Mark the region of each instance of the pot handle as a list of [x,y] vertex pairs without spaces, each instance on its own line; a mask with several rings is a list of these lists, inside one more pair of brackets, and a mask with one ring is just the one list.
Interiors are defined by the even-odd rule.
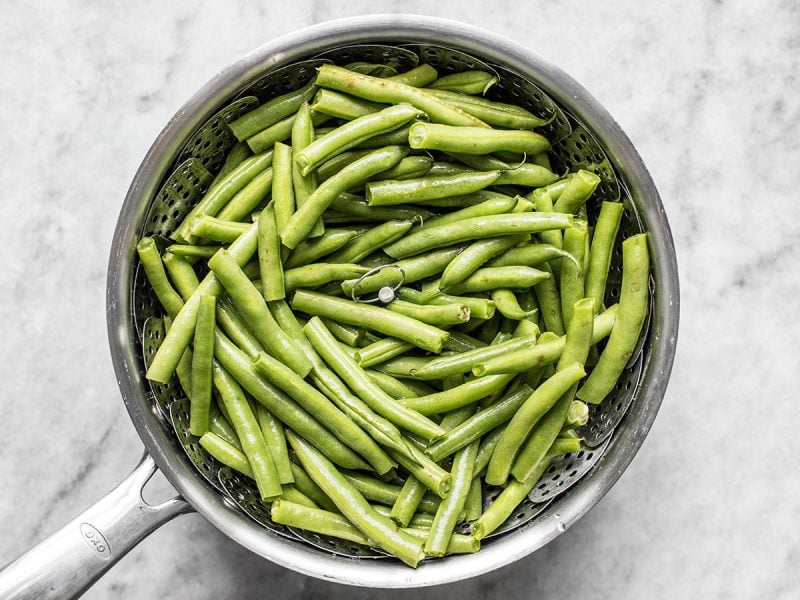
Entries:
[[142,489],[158,468],[149,454],[145,453],[139,464],[126,479],[104,497],[76,518],[0,571],[0,597],[5,600],[42,599],[67,599],[79,597],[123,556],[158,527],[180,514],[192,511],[192,506],[178,496],[153,507],[142,499]]

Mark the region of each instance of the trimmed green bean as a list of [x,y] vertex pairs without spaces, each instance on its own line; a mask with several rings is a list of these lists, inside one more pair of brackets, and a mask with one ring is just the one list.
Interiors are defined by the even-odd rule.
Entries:
[[261,404],[256,404],[256,416],[268,451],[275,465],[279,480],[281,484],[287,484],[294,483],[294,478],[291,467],[283,425]]
[[166,248],[166,252],[178,256],[190,258],[210,258],[221,246],[199,246],[183,244],[172,244]]
[[494,127],[510,129],[533,129],[547,124],[548,120],[539,118],[523,108],[515,105],[491,101],[485,98],[466,95],[456,92],[440,89],[427,88],[427,92],[445,102],[477,118]]
[[269,195],[272,189],[273,175],[273,169],[269,167],[255,177],[233,196],[230,200],[216,215],[220,220],[235,221],[239,221],[250,215],[253,210]]
[[241,449],[236,447],[223,437],[211,431],[208,431],[199,438],[199,445],[214,458],[223,464],[249,477],[254,479],[254,475],[246,456]]
[[290,464],[294,481],[294,487],[299,491],[312,500],[315,504],[324,509],[335,512],[337,509],[334,503],[330,499],[316,484],[300,466],[293,462]]
[[[296,119],[296,115],[291,115],[257,133],[246,140],[247,144],[253,152],[259,152],[273,147],[276,142],[284,142],[290,139],[293,127]],[[316,113],[312,113],[311,117],[312,123],[316,126],[320,125],[331,118],[327,115]]]
[[554,205],[554,211],[558,212],[575,213],[585,203],[595,190],[601,181],[600,177],[589,171],[581,169],[570,180],[566,186],[562,191]]
[[318,259],[333,253],[347,244],[351,239],[357,235],[356,231],[341,229],[328,229],[322,236],[301,242],[290,254],[283,266],[287,269],[292,269],[298,267],[304,266]]
[[316,508],[312,508],[281,499],[272,502],[270,516],[274,522],[288,526],[365,545],[371,545],[370,539],[344,517],[338,513]]
[[338,251],[329,258],[330,262],[357,263],[375,251],[400,238],[411,229],[414,221],[406,220],[404,221],[389,221],[374,227],[352,239],[348,245]]
[[195,237],[216,242],[227,243],[233,242],[244,232],[248,229],[249,224],[235,221],[230,221],[204,215],[197,215],[194,220],[190,229],[190,234]]
[[488,262],[486,266],[506,266],[521,265],[534,267],[553,260],[560,259],[575,260],[571,254],[558,247],[548,244],[527,244],[522,246],[510,249]]
[[[303,104],[298,111],[291,133],[292,150],[295,154],[310,145],[315,140],[315,134],[313,118],[308,104]],[[302,174],[298,164],[292,159],[291,167],[296,206],[302,206],[318,187],[318,174],[312,171],[306,175]],[[321,236],[324,232],[324,224],[320,218],[308,236],[313,238]],[[288,217],[281,225],[281,228],[288,221]]]
[[474,403],[502,389],[514,378],[515,374],[500,374],[470,380],[453,389],[414,398],[401,400],[405,406],[424,415],[431,415],[449,411]]
[[216,297],[208,295],[201,295],[196,324],[193,353],[191,368],[191,387],[192,393],[190,407],[190,432],[194,435],[200,437],[208,430],[211,403],[212,371],[212,364],[214,345]]
[[321,87],[342,91],[371,101],[385,103],[395,103],[406,102],[427,114],[432,121],[452,125],[482,127],[485,123],[460,110],[450,106],[423,90],[397,81],[387,80],[351,72],[343,68],[331,65],[323,65],[318,68],[317,84]]
[[443,289],[462,282],[473,274],[489,260],[530,239],[530,234],[519,234],[481,240],[473,243],[451,261],[442,274],[440,284]]
[[199,280],[195,271],[192,265],[184,256],[173,254],[167,251],[163,254],[162,259],[163,264],[170,278],[181,298],[185,301],[189,299],[194,291],[199,285]]
[[299,288],[315,288],[330,282],[346,280],[366,273],[369,269],[358,264],[313,263],[284,271],[284,282],[287,293]]
[[278,232],[282,230],[294,212],[295,208],[294,186],[292,176],[292,168],[293,164],[292,155],[293,148],[277,141],[274,146],[272,191],[272,200],[275,221]]
[[365,369],[370,380],[392,397],[396,399],[400,399],[425,395],[434,392],[434,389],[420,382],[409,380],[402,381],[385,373],[372,369]]
[[[397,205],[385,207],[371,207],[364,198],[347,193],[343,193],[331,202],[331,208],[348,215],[366,220],[375,220],[379,221],[420,219],[424,221],[433,217],[433,213],[421,207],[407,205]],[[407,158],[419,158],[417,157],[406,157],[399,162],[403,163]]]
[[383,474],[394,468],[395,464],[377,445],[367,434],[333,404],[329,399],[318,390],[304,381],[299,375],[279,361],[266,354],[261,353],[253,363],[257,372],[268,379],[272,384],[281,389],[317,419],[343,443],[357,452],[372,465],[376,472]]
[[304,469],[312,479],[334,503],[342,514],[363,533],[378,546],[396,556],[414,568],[424,556],[418,541],[400,530],[390,519],[376,512],[365,499],[325,456],[318,451],[306,441],[290,432],[286,432],[289,442],[296,453]]
[[624,211],[624,204],[616,202],[603,202],[600,211],[591,240],[589,256],[589,264],[586,275],[585,284],[585,296],[595,300],[595,310],[599,312],[603,304],[610,265],[612,251]]
[[649,272],[650,262],[647,244],[647,234],[639,234],[628,238],[622,242],[623,266],[622,280],[617,318],[606,346],[592,372],[576,395],[579,399],[592,404],[599,404],[612,389],[631,357],[641,333],[647,313],[649,297]]
[[500,175],[499,171],[479,172],[475,171],[445,175],[428,175],[423,177],[410,179],[377,181],[366,183],[365,190],[366,198],[370,206],[383,206],[387,205],[425,202],[429,200],[458,195],[470,194],[492,185]]
[[434,462],[420,450],[416,448],[413,444],[409,444],[410,449],[415,453],[412,457],[405,456],[392,449],[387,450],[389,454],[394,459],[413,476],[426,486],[438,496],[442,498],[446,497],[451,485],[452,478],[450,473]]
[[325,160],[339,153],[349,149],[369,138],[395,130],[422,114],[419,110],[408,104],[397,104],[383,109],[376,113],[367,114],[341,126],[329,134],[317,139],[295,155],[295,162],[299,165],[301,174],[306,175]]
[[562,317],[564,326],[567,330],[572,317],[573,306],[576,302],[584,297],[585,277],[584,267],[585,251],[588,240],[588,227],[586,221],[577,218],[572,229],[565,231],[563,239],[563,249],[572,256],[575,260],[562,259],[560,266],[560,296]]
[[509,393],[492,405],[478,412],[450,431],[427,448],[425,452],[434,460],[438,462],[460,449],[479,439],[485,434],[508,421],[531,394],[533,390],[525,384]]
[[310,320],[303,329],[312,345],[322,358],[372,410],[396,425],[430,439],[443,434],[443,429],[427,418],[406,408],[372,382],[367,374],[354,359],[344,352],[320,319],[315,317]]
[[217,302],[217,323],[232,341],[251,358],[255,358],[259,353],[265,350],[260,341],[255,337],[246,324],[233,305],[232,301],[228,298],[224,297]]
[[526,310],[521,307],[513,291],[509,289],[501,289],[494,289],[491,293],[492,299],[499,312],[508,319],[519,321],[537,315],[538,309]]
[[553,229],[565,229],[572,226],[573,216],[559,213],[510,213],[468,218],[447,224],[432,226],[425,230],[419,230],[384,248],[385,252],[395,258],[403,258],[417,254],[433,248],[455,244],[466,241],[508,235],[538,232]]
[[244,142],[239,141],[235,144],[228,153],[222,166],[209,187],[209,189],[216,185],[245,160],[252,155],[248,145]]
[[372,178],[374,180],[405,180],[423,177],[429,172],[433,163],[433,159],[427,156],[421,156],[415,155],[413,156],[408,156],[403,159],[394,167]]
[[476,94],[485,95],[488,90],[497,82],[497,77],[493,74],[477,70],[469,70],[455,73],[440,77],[429,84],[427,88],[443,90],[465,94]]
[[286,290],[284,284],[284,272],[281,257],[281,246],[278,230],[275,199],[261,211],[258,222],[258,258],[261,280],[261,288],[264,299],[269,301],[285,298]]
[[[480,478],[476,477],[473,471],[473,477],[468,491],[464,509],[465,513],[465,521],[470,522],[477,520],[483,512],[483,501],[482,484]],[[477,542],[474,538],[470,538]]]
[[468,306],[463,304],[447,304],[435,305],[431,304],[423,305],[413,303],[397,299],[386,305],[388,310],[413,318],[422,322],[441,327],[468,322],[470,318],[470,310]]
[[520,185],[530,187],[540,187],[548,185],[558,180],[558,176],[550,170],[539,165],[528,163],[519,163],[512,166],[490,155],[475,155],[456,153],[450,153],[453,157],[472,168],[482,171],[497,170],[501,171],[501,176],[495,181],[496,185]]
[[405,481],[393,505],[389,516],[402,527],[407,527],[411,521],[424,495],[427,490],[427,486],[414,477],[410,475]]
[[435,68],[428,64],[423,63],[406,72],[395,75],[388,78],[390,80],[407,84],[411,86],[420,87],[427,86],[438,78],[438,74]]
[[184,303],[179,294],[174,290],[167,277],[162,261],[153,238],[144,237],[137,244],[137,251],[142,266],[153,290],[168,315],[174,319],[183,308]]
[[313,81],[298,89],[277,97],[261,105],[228,124],[230,129],[239,141],[245,140],[268,127],[297,112],[301,105],[312,98],[316,90]]
[[235,431],[226,418],[217,407],[216,403],[214,403],[210,414],[209,425],[209,432],[213,433],[241,452],[242,451],[241,444]]
[[303,378],[311,369],[311,364],[299,348],[279,327],[270,313],[262,295],[228,253],[224,249],[220,251],[208,261],[209,267],[219,279],[228,292],[235,305],[258,339],[271,354],[283,361]]
[[359,365],[364,368],[383,362],[393,357],[407,352],[415,347],[414,345],[396,338],[389,337],[377,341],[357,350],[355,357]]
[[231,422],[241,443],[254,477],[262,500],[268,500],[281,495],[281,488],[279,478],[273,462],[268,452],[262,433],[248,401],[239,385],[231,375],[218,364],[214,362],[213,373],[213,381],[227,410]]
[[551,277],[551,273],[531,267],[519,266],[510,266],[508,267],[486,267],[478,269],[461,282],[444,289],[449,293],[454,294],[472,293],[490,291],[500,288],[528,288],[534,286],[543,280]]
[[[402,287],[397,290],[398,297],[404,300],[418,304],[439,306],[444,305],[463,305],[469,308],[471,318],[486,319],[491,318],[495,313],[495,306],[493,301],[483,298],[467,296],[456,296],[439,292],[432,296],[427,293],[419,292],[411,288]],[[473,339],[473,342],[483,343]],[[452,339],[454,332],[451,332]],[[398,264],[404,261],[398,261]]]
[[386,107],[386,105],[368,101],[363,99],[354,97],[346,94],[326,89],[319,89],[316,94],[311,105],[311,109],[315,112],[322,113],[334,117],[350,121],[371,114],[378,112]]
[[534,286],[535,293],[540,309],[540,315],[544,322],[546,329],[558,335],[565,335],[565,330],[558,287],[555,279],[552,275],[553,271],[551,267],[547,264],[541,264],[540,269],[551,274],[551,277],[542,280]]
[[570,428],[581,427],[588,423],[589,415],[589,409],[587,404],[580,400],[573,400],[570,405],[567,414],[565,425]]
[[499,130],[477,127],[466,127],[419,122],[412,124],[407,141],[412,149],[426,149],[467,154],[486,154],[499,151],[533,154],[550,149],[550,142],[546,137],[529,130]]
[[290,248],[294,248],[304,239],[308,236],[317,220],[334,200],[340,194],[366,180],[370,177],[395,165],[407,154],[408,149],[401,146],[390,146],[372,152],[348,165],[335,175],[321,184],[307,200],[305,204],[298,208],[281,234],[283,244]]
[[375,331],[410,342],[423,349],[439,353],[448,336],[447,332],[412,318],[385,309],[304,290],[297,290],[290,304],[295,309],[311,315],[326,317],[353,325],[366,327]]

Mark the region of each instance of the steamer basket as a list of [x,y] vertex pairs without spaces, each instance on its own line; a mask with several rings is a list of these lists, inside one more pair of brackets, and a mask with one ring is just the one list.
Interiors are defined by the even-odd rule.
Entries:
[[[120,214],[109,265],[107,307],[110,346],[123,400],[149,454],[126,482],[66,527],[0,573],[0,597],[23,597],[30,592],[61,598],[80,593],[149,532],[173,516],[194,509],[237,542],[272,561],[308,575],[354,585],[382,587],[413,587],[439,584],[476,576],[520,559],[555,538],[590,509],[613,485],[638,451],[658,411],[674,360],[679,308],[677,264],[669,226],[655,186],[630,141],[604,109],[570,77],[509,40],[460,23],[418,16],[383,15],[339,20],[300,30],[253,51],[219,74],[181,108],[154,143],[135,176]],[[518,104],[552,121],[541,131],[554,142],[550,157],[556,170],[583,168],[595,171],[603,181],[587,206],[591,223],[602,200],[621,200],[625,206],[620,238],[647,230],[652,258],[650,311],[641,343],[611,396],[591,410],[589,423],[582,430],[585,448],[554,462],[526,501],[492,537],[484,540],[479,553],[424,561],[416,571],[372,549],[272,524],[250,481],[217,464],[188,432],[188,405],[177,382],[151,385],[142,375],[164,336],[162,315],[135,257],[135,244],[144,234],[167,237],[205,192],[235,139],[225,125],[265,100],[305,84],[321,63],[344,64],[355,61],[380,62],[402,72],[423,61],[446,73],[476,68],[494,72],[499,80],[487,97]],[[144,503],[140,490],[155,469],[153,460],[182,496],[155,508]],[[612,262],[606,302],[617,301],[621,277],[619,243]],[[485,489],[487,505],[500,489]],[[105,505],[117,494],[116,514]]]

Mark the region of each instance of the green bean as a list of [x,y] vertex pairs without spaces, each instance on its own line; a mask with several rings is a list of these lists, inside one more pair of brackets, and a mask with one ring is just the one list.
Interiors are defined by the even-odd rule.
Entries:
[[[253,152],[259,152],[273,147],[276,142],[284,142],[290,139],[293,127],[296,119],[296,115],[291,115],[257,133],[246,140],[247,144]],[[331,118],[327,115],[312,112],[311,117],[312,124],[316,126],[320,125]]]
[[385,134],[377,135],[363,141],[353,148],[356,150],[373,149],[393,145],[407,145],[408,141],[408,135],[410,128],[410,124]]
[[314,288],[333,281],[339,281],[365,274],[369,269],[357,264],[313,263],[285,271],[284,275],[285,289],[289,292],[299,288]]
[[391,511],[389,516],[402,527],[407,527],[414,515],[424,495],[427,490],[426,486],[413,476],[408,476],[396,499],[392,506]]
[[381,174],[374,176],[372,180],[406,180],[425,176],[430,170],[434,160],[427,156],[418,156],[408,156],[403,159],[394,167]]
[[211,402],[212,364],[214,345],[216,297],[208,295],[201,295],[194,338],[194,347],[191,368],[191,386],[192,394],[190,406],[190,432],[194,435],[200,437],[208,430]]
[[491,295],[492,299],[499,312],[506,318],[519,321],[531,317],[537,313],[539,309],[525,310],[520,306],[514,293],[509,289],[500,289],[492,290]]
[[354,149],[342,152],[330,158],[318,166],[315,171],[320,183],[328,179],[340,171],[346,166],[365,156],[370,153],[370,149]]
[[214,458],[224,465],[229,467],[253,479],[254,475],[246,456],[241,449],[234,446],[227,440],[212,431],[208,431],[200,437],[199,444]]
[[441,498],[445,497],[449,491],[452,479],[450,473],[434,462],[420,450],[416,448],[413,444],[409,444],[410,449],[415,452],[414,456],[410,458],[391,449],[386,449],[390,456],[394,459],[413,476],[426,486]]
[[[200,296],[204,294],[218,296],[223,290],[222,286],[213,274],[209,274],[204,279],[176,316],[173,324],[151,362],[146,374],[147,379],[161,383],[166,383],[170,379],[190,342],[194,333]],[[247,232],[243,234],[229,247],[228,252],[240,266],[246,264],[255,252],[257,244],[257,225],[253,224]]]
[[273,175],[273,169],[269,167],[255,177],[233,196],[229,201],[216,215],[220,220],[236,221],[240,221],[252,212],[270,193],[272,189]]
[[170,317],[175,318],[184,306],[184,302],[168,281],[167,276],[155,243],[151,237],[144,237],[137,244],[137,250],[141,264],[149,282],[159,301]]
[[529,234],[520,234],[486,239],[475,242],[468,246],[464,251],[454,258],[442,274],[440,284],[442,288],[448,288],[465,280],[493,257],[497,256],[516,246],[529,240]]
[[589,264],[586,275],[585,284],[585,293],[586,297],[595,299],[595,309],[599,312],[603,304],[612,251],[624,210],[624,204],[616,202],[603,202],[600,211],[591,240],[589,259]]
[[173,254],[167,251],[163,254],[162,259],[163,264],[170,278],[181,298],[185,301],[189,299],[194,291],[199,285],[199,281],[192,265],[184,256]]
[[552,172],[553,170],[552,165],[547,152],[541,152],[531,156],[530,159],[531,163],[542,167]]
[[222,166],[209,187],[209,189],[217,184],[252,154],[248,146],[245,142],[237,142],[228,153]]
[[397,73],[396,67],[388,64],[372,63],[364,61],[355,61],[345,65],[346,69],[353,71],[357,73],[366,74],[382,78],[387,78]]
[[465,241],[507,235],[538,232],[553,229],[565,229],[572,226],[573,216],[559,213],[511,213],[468,218],[446,224],[433,226],[425,230],[419,230],[384,248],[385,252],[395,258],[403,258],[417,254],[433,248],[460,243]]
[[589,198],[602,180],[595,173],[581,169],[572,177],[567,185],[562,191],[558,199],[554,205],[555,212],[560,212],[575,213]]
[[338,340],[348,347],[355,348],[370,343],[367,338],[367,332],[362,328],[348,325],[340,323],[332,319],[320,318],[330,333]]
[[242,451],[241,444],[235,431],[229,422],[217,407],[215,402],[212,406],[209,422],[209,432],[213,433],[241,452]]
[[370,467],[358,455],[340,441],[294,401],[281,391],[262,379],[255,370],[250,359],[230,342],[225,335],[218,332],[215,341],[215,356],[225,370],[229,372],[243,387],[252,396],[287,427],[311,442],[332,461],[345,468],[361,469]]
[[[495,304],[489,299],[467,296],[457,296],[441,293],[437,293],[432,296],[428,294],[416,291],[411,288],[402,287],[397,290],[398,298],[419,304],[439,306],[442,305],[463,305],[470,309],[470,314],[471,318],[486,319],[491,318],[495,313]],[[479,341],[473,339],[473,343]],[[451,332],[452,339],[454,332]],[[398,264],[404,261],[398,261]]]
[[385,108],[386,105],[368,101],[341,93],[325,89],[319,89],[314,97],[311,109],[315,112],[322,113],[334,117],[351,121],[363,116],[375,113]]
[[533,391],[529,386],[523,384],[521,387],[509,393],[492,405],[476,413],[459,425],[449,431],[424,451],[434,460],[438,462],[460,449],[479,439],[485,434],[506,422],[512,417]]
[[392,484],[355,472],[343,472],[344,477],[368,500],[382,504],[390,507],[395,501],[400,492],[401,486]]
[[268,500],[281,495],[281,487],[275,466],[269,454],[261,431],[248,401],[238,383],[218,364],[214,362],[213,373],[213,381],[226,408],[232,424],[241,443],[254,477],[262,500]]
[[430,84],[438,78],[438,74],[434,67],[428,64],[423,63],[406,72],[389,77],[388,79],[394,81],[417,87],[423,87]]
[[501,176],[495,181],[496,185],[521,185],[531,187],[541,187],[552,183],[558,180],[558,176],[548,169],[535,164],[521,163],[512,167],[504,162],[489,155],[475,155],[456,153],[451,153],[453,157],[472,168],[482,171],[497,170],[501,171]]
[[394,555],[414,568],[424,556],[418,542],[403,532],[388,518],[376,512],[363,497],[323,454],[318,451],[306,441],[290,432],[286,432],[289,442],[296,453],[303,467],[312,479],[334,503],[342,514],[368,538],[381,548]]
[[[418,219],[424,220],[433,217],[433,213],[421,207],[407,205],[396,205],[388,207],[372,207],[362,198],[347,193],[343,193],[331,202],[331,208],[350,216],[370,220],[387,221],[395,219],[399,220]],[[410,159],[419,157],[406,157]],[[404,158],[401,163],[407,159]]]
[[[314,122],[308,104],[303,104],[298,111],[292,130],[291,138],[293,154],[301,151],[313,142],[315,138]],[[311,172],[304,176],[296,162],[292,160],[291,164],[292,178],[294,189],[296,206],[302,206],[318,187],[318,176],[316,172]],[[308,236],[313,237],[320,237],[324,232],[324,224],[320,218]]]
[[490,171],[486,172],[468,172],[437,176],[433,175],[410,179],[377,181],[366,183],[366,198],[370,206],[380,206],[410,203],[423,203],[429,200],[458,195],[470,194],[492,185],[499,176],[499,171]]
[[569,253],[558,247],[548,244],[528,244],[510,249],[501,255],[494,258],[487,263],[487,266],[506,266],[521,265],[534,267],[556,259],[565,259],[575,261],[574,257]]
[[312,345],[323,359],[372,410],[396,425],[430,439],[445,433],[440,427],[428,419],[406,408],[374,384],[363,369],[359,367],[355,360],[343,351],[319,318],[313,318],[304,326],[304,331]]
[[370,380],[381,389],[395,399],[400,399],[424,395],[435,392],[434,389],[420,382],[410,380],[402,381],[385,373],[372,369],[365,369]]
[[[527,371],[532,368],[555,363],[560,359],[564,351],[566,340],[566,336],[560,336],[556,339],[551,341],[542,340],[536,345],[531,344],[526,347],[511,348],[501,355],[496,354],[484,359],[478,358],[472,365],[472,373],[479,377],[491,374]],[[617,318],[617,305],[614,305],[599,315],[595,317],[591,335],[591,344],[595,344],[610,334]],[[428,376],[428,372],[421,373],[417,372],[417,376],[424,379]],[[483,350],[489,350],[495,347],[491,346]]]
[[295,504],[314,509],[318,508],[316,503],[301,492],[291,485],[282,485],[282,491],[280,500],[292,502]]
[[533,129],[547,124],[548,120],[540,118],[521,107],[514,105],[491,101],[485,98],[467,95],[456,92],[440,89],[427,88],[427,92],[445,102],[477,118],[494,127],[509,129]]
[[292,180],[292,148],[282,143],[275,143],[273,154],[274,155],[272,168],[273,176],[271,184],[271,189],[274,218],[278,232],[283,229],[294,211],[295,204],[294,191]]
[[283,265],[281,259],[281,245],[278,230],[275,199],[264,208],[259,217],[258,224],[258,259],[260,270],[262,294],[265,300],[270,301],[284,298],[286,294]]
[[449,411],[474,403],[505,387],[513,378],[516,374],[500,374],[470,380],[453,389],[414,398],[409,398],[402,401],[405,406],[424,415],[431,415]]
[[461,332],[450,330],[450,337],[444,347],[444,350],[458,353],[472,350],[486,346],[488,344]]
[[255,337],[235,308],[229,298],[225,297],[217,301],[217,323],[238,348],[242,349],[250,358],[254,358],[265,349],[260,341]]
[[[518,481],[526,481],[544,457],[566,421],[567,413],[574,398],[578,385],[576,380],[544,415],[521,448],[511,469],[511,473]],[[557,372],[537,389],[543,389],[549,381],[559,378],[561,373],[570,369],[573,363],[585,364],[593,338],[594,311],[592,299],[584,299],[575,304],[573,316],[567,335],[563,352],[557,364]]]
[[298,347],[278,326],[271,314],[261,294],[251,282],[229,254],[225,250],[221,250],[207,262],[209,267],[224,285],[235,305],[257,338],[271,354],[287,364],[302,377],[308,374],[311,368],[309,361]]
[[367,114],[341,126],[331,133],[316,140],[295,155],[295,162],[299,165],[301,174],[305,175],[328,158],[353,147],[366,139],[395,130],[422,114],[419,110],[408,104],[400,104],[387,107],[374,114]]
[[439,353],[448,336],[447,332],[412,318],[385,309],[304,290],[297,290],[291,302],[293,308],[311,315],[326,317],[352,325],[363,326],[378,332],[407,341],[423,349]]
[[285,269],[289,269],[304,266],[324,256],[331,254],[347,244],[356,235],[356,231],[340,229],[328,229],[322,236],[301,242],[290,254],[284,265]]
[[401,300],[395,300],[385,306],[389,310],[413,318],[422,322],[441,327],[467,322],[470,318],[470,311],[469,307],[463,304],[421,305]]
[[583,267],[588,236],[588,227],[586,221],[577,218],[572,229],[565,231],[563,239],[563,249],[573,256],[574,260],[562,259],[560,267],[560,296],[562,317],[564,326],[568,329],[572,316],[573,307],[576,302],[584,297],[585,275]]
[[578,400],[573,400],[570,405],[567,414],[565,425],[571,428],[577,427],[581,427],[587,424],[589,419],[589,410],[588,406],[585,402]]
[[210,258],[221,246],[198,246],[182,244],[172,244],[166,248],[166,252],[178,256],[190,258]]
[[287,484],[294,483],[294,477],[292,471],[283,427],[280,421],[273,416],[262,404],[256,404],[256,416],[268,451],[275,465],[279,480],[281,484]]
[[372,465],[378,474],[385,474],[396,465],[389,458],[366,433],[335,406],[318,390],[304,381],[299,375],[279,361],[266,354],[261,353],[253,364],[257,372],[268,379],[272,384],[281,389],[316,418],[342,442],[357,452]]
[[365,545],[371,545],[370,539],[340,514],[326,510],[304,506],[285,500],[281,499],[272,502],[270,516],[274,522],[288,526]]
[[434,89],[446,90],[463,94],[478,94],[485,95],[489,88],[497,82],[497,77],[493,74],[478,70],[468,70],[463,72],[454,73],[440,77],[428,85],[429,88]]
[[[543,188],[535,190],[527,196],[534,203],[536,211],[550,213],[554,212],[553,201],[552,195]],[[539,237],[542,242],[550,244],[558,248],[562,248],[562,232],[557,230],[539,232]]]
[[507,424],[503,424],[489,432],[482,438],[473,469],[473,477],[479,477],[486,468],[497,444]]
[[249,226],[250,224],[233,221],[228,221],[205,215],[197,215],[194,220],[190,229],[190,234],[195,237],[216,242],[229,243],[235,241]]
[[356,353],[356,360],[361,367],[366,369],[368,367],[383,362],[388,359],[413,349],[414,345],[396,338],[388,337],[372,343],[360,349]]
[[308,199],[305,204],[296,211],[281,234],[283,244],[290,248],[296,247],[298,243],[307,237],[317,220],[339,194],[365,180],[379,172],[389,169],[402,159],[409,150],[400,146],[391,146],[374,151],[342,169],[339,173],[322,183]]
[[435,556],[443,556],[447,549],[448,544],[459,515],[464,508],[471,483],[475,458],[480,444],[476,441],[456,452],[451,471],[452,482],[450,491],[441,504],[435,515],[433,524],[426,542],[425,549],[426,553]]
[[436,250],[408,259],[396,261],[392,263],[396,268],[387,268],[360,280],[348,280],[342,283],[342,289],[346,294],[351,295],[355,289],[357,295],[366,294],[376,291],[385,286],[397,285],[401,280],[406,284],[415,282],[437,274],[446,268],[450,261],[462,251],[463,247],[455,246],[453,247]]
[[623,270],[618,315],[608,341],[596,365],[577,395],[579,399],[592,404],[599,404],[612,389],[633,353],[642,330],[647,312],[649,296],[649,257],[647,243],[647,234],[640,234],[627,238],[622,244]]
[[335,505],[330,499],[316,484],[300,466],[293,462],[290,464],[294,481],[294,487],[320,507],[326,510],[333,511],[338,511]]
[[[472,208],[489,200],[502,200],[506,201],[513,200],[512,207],[516,202],[513,194],[502,193],[495,191],[484,189],[471,194],[452,196],[444,198],[430,200],[425,203],[429,207],[456,209],[461,209]],[[442,215],[441,218],[450,218],[456,211]],[[455,216],[451,220],[458,220],[464,217],[460,216]],[[436,216],[437,222],[440,217]]]
[[510,266],[508,267],[486,267],[478,269],[458,284],[445,288],[448,293],[455,294],[472,293],[490,291],[500,288],[527,288],[535,285],[543,280],[551,277],[550,273],[532,267],[518,266]]
[[295,113],[303,103],[308,102],[314,95],[316,88],[313,81],[299,89],[277,97],[263,104],[228,124],[229,127],[238,140],[244,140],[285,118]]
[[270,145],[270,151],[257,154],[245,160],[218,183],[210,189],[195,207],[189,213],[171,236],[176,242],[191,244],[196,241],[190,233],[190,228],[196,216],[201,215],[216,216],[233,197],[256,177],[270,167],[273,157]]
[[357,263],[376,250],[400,238],[411,229],[414,221],[406,220],[404,221],[390,221],[376,226],[352,239],[350,243],[329,258],[330,262]]
[[527,437],[539,421],[573,385],[585,375],[585,371],[579,363],[574,363],[569,366],[560,370],[541,384],[534,392],[529,395],[517,412],[513,415],[490,460],[486,477],[487,484],[495,485],[505,485],[509,472]]
[[[473,477],[468,491],[464,509],[465,513],[465,521],[470,522],[477,520],[483,512],[483,501],[482,484],[480,478],[476,478],[473,471]],[[473,541],[479,541],[469,536]]]
[[426,149],[467,154],[484,154],[500,151],[534,154],[551,148],[549,140],[540,134],[527,130],[497,130],[479,127],[458,127],[433,123],[416,122],[412,125],[408,137],[408,143],[412,149]]
[[535,285],[534,289],[540,309],[540,315],[544,322],[547,329],[558,335],[564,335],[565,331],[564,322],[562,313],[560,297],[555,279],[552,275],[552,268],[547,264],[543,264],[539,266],[541,270],[551,274],[551,277],[544,279]]
[[323,65],[318,68],[317,84],[321,87],[342,91],[371,101],[385,103],[395,103],[406,102],[427,114],[432,121],[452,125],[466,125],[479,127],[485,124],[478,119],[446,104],[435,97],[420,89],[397,81],[385,80],[365,75],[356,74],[339,67],[331,65]]

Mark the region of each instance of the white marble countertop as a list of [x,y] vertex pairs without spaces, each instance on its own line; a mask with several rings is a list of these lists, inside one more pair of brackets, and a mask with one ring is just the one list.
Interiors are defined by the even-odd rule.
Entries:
[[[239,55],[290,30],[332,18],[370,12],[415,12],[455,17],[511,37],[568,71],[604,104],[637,146],[659,189],[673,229],[680,265],[682,308],[678,355],[663,407],[642,450],[611,492],[580,522],[542,550],[502,570],[443,589],[383,593],[386,598],[439,598],[444,592],[463,598],[800,598],[800,477],[794,461],[800,450],[795,422],[800,356],[796,310],[800,284],[800,198],[795,180],[800,150],[800,6],[790,2],[705,1],[701,2],[504,3],[501,11],[481,2],[352,0],[341,8],[325,2],[177,2],[93,3],[65,0],[51,3],[13,2],[3,6],[0,91],[0,210],[3,234],[0,246],[0,396],[2,435],[0,470],[0,564],[9,561],[77,514],[121,480],[140,456],[141,443],[120,400],[108,350],[105,319],[105,275],[112,233],[124,194],[141,159],[166,121],[196,89]],[[87,593],[86,598],[368,598],[375,593],[313,580],[269,563],[237,545],[195,514],[178,518],[149,537]]]

